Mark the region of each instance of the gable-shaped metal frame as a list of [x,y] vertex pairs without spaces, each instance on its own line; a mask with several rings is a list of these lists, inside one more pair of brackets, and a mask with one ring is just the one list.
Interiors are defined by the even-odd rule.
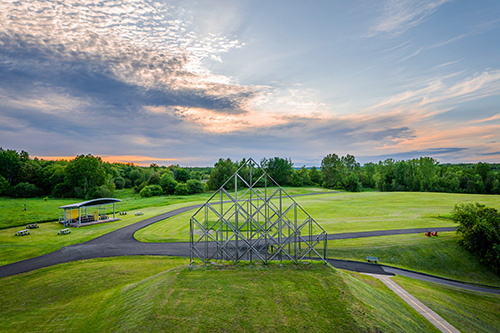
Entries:
[[[266,264],[273,260],[290,260],[297,264],[306,259],[320,259],[326,262],[327,256],[327,235],[324,229],[253,160],[249,159],[232,175],[190,219],[190,255],[191,263],[197,258],[206,264],[213,260],[229,260],[236,264],[242,260],[251,261],[261,261]],[[226,190],[229,184],[232,191]]]

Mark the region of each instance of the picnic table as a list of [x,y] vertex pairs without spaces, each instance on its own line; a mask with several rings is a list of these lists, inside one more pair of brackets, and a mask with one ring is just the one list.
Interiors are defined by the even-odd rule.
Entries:
[[65,229],[63,229],[58,232],[58,235],[63,235],[71,233],[71,229],[67,228]]
[[28,229],[32,229],[39,228],[39,225],[36,223],[32,224],[29,224],[25,227]]
[[30,233],[28,229],[24,229],[24,230],[17,231],[15,234],[15,236],[20,236],[29,235]]

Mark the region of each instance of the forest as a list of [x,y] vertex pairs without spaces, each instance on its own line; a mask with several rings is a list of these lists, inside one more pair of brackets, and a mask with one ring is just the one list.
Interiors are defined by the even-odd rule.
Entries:
[[[220,158],[213,167],[181,167],[177,165],[161,166],[154,164],[147,166],[138,166],[131,163],[110,163],[102,161],[101,157],[90,155],[80,155],[69,161],[64,160],[56,161],[31,158],[27,152],[0,148],[0,195],[18,198],[41,196],[66,197],[90,199],[100,197],[112,197],[116,189],[132,188],[143,197],[162,195],[188,195],[218,189],[239,168],[245,164],[246,160],[236,161]],[[360,165],[353,155],[339,156],[333,153],[323,157],[320,168],[295,167],[291,159],[278,157],[264,158],[259,162],[262,167],[280,186],[317,186],[354,192],[363,190],[433,192],[488,194],[500,194],[500,164],[490,164],[481,162],[474,164],[440,164],[435,158],[425,157],[407,160],[388,160]]]

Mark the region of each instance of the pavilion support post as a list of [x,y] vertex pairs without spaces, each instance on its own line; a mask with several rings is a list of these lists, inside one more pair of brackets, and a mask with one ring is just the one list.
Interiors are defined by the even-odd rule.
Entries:
[[79,215],[78,220],[79,220],[78,224],[81,225],[81,207],[79,207]]
[[115,219],[115,203],[113,203],[113,219]]

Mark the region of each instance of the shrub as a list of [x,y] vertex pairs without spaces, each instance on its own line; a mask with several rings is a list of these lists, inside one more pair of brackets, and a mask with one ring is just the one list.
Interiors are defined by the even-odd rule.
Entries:
[[126,180],[122,177],[121,176],[117,176],[114,180],[114,183],[116,187],[116,189],[122,189],[124,188],[126,184]]
[[175,190],[174,194],[177,195],[189,195],[189,192],[188,187],[186,183],[178,183],[176,187],[175,186]]
[[174,194],[176,186],[178,185],[177,181],[175,181],[172,173],[166,173],[161,176],[160,181],[160,186],[162,187],[165,194]]
[[10,185],[6,179],[2,176],[0,174],[0,195],[2,195],[6,193],[8,193]]
[[457,204],[454,209],[452,215],[452,219],[460,225],[457,228],[457,232],[460,236],[460,243],[468,250],[479,257],[481,261],[491,267],[496,273],[500,273],[500,213],[496,209],[477,203],[471,203],[467,204]]
[[15,186],[11,189],[11,196],[18,198],[25,198],[34,197],[38,195],[40,191],[38,187],[36,185],[25,182],[21,182]]
[[140,196],[145,197],[149,197],[161,195],[163,194],[163,191],[160,185],[150,185],[146,186],[139,192]]
[[90,197],[95,198],[109,198],[113,197],[114,192],[114,188],[106,185],[102,185],[98,187],[97,187]]
[[186,184],[188,189],[188,193],[191,194],[203,193],[204,191],[204,185],[201,181],[193,179],[189,179]]

